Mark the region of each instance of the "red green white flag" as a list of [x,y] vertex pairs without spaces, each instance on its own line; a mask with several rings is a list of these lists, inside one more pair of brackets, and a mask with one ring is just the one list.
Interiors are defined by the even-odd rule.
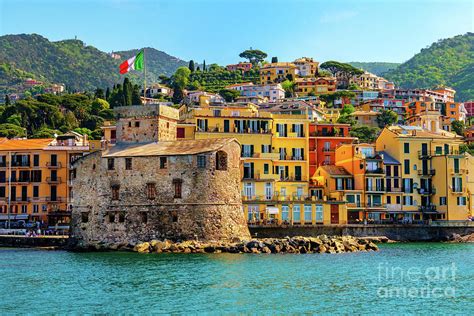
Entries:
[[144,58],[143,51],[140,51],[137,55],[130,58],[126,60],[121,64],[120,65],[120,74],[124,74],[130,71],[131,70],[143,70],[144,66]]

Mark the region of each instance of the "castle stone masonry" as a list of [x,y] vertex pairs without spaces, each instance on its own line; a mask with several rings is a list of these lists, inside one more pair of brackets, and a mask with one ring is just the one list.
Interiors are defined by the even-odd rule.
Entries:
[[134,106],[115,109],[118,118],[117,127],[117,144],[104,151],[91,154],[75,162],[76,178],[73,183],[74,199],[71,230],[72,240],[77,241],[79,247],[87,247],[102,243],[108,244],[133,243],[155,239],[223,241],[241,240],[250,238],[242,209],[240,190],[240,144],[234,139],[217,139],[174,141],[176,128],[177,109],[161,106]]

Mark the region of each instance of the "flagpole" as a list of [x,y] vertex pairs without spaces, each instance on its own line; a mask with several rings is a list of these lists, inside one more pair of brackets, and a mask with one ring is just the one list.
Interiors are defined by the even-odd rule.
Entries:
[[144,101],[145,101],[144,103],[146,104],[146,62],[145,51],[145,47],[143,50],[144,72]]

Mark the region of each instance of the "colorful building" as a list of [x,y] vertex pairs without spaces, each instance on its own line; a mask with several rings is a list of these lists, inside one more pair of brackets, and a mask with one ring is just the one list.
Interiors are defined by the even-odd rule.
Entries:
[[313,175],[318,167],[322,165],[335,165],[335,152],[337,147],[343,144],[353,143],[358,138],[351,137],[349,134],[350,128],[349,124],[315,122],[311,122],[309,126],[309,174]]
[[292,80],[297,77],[298,71],[298,67],[294,63],[286,62],[279,62],[277,63],[272,63],[266,64],[260,68],[259,72],[260,78],[260,84],[266,84],[277,83],[282,82],[289,78]]
[[[71,132],[53,139],[3,139],[0,143],[0,222],[6,222],[10,219],[10,224],[20,221],[27,222],[38,222],[41,228],[53,230],[67,230],[69,225],[71,206],[73,199],[73,193],[71,189],[71,181],[74,171],[70,164],[91,150],[87,137]],[[8,223],[3,225],[8,228]]]
[[240,62],[237,64],[231,64],[226,66],[226,69],[229,71],[236,71],[241,70],[239,71],[247,72],[251,70],[253,66],[252,63],[248,62]]
[[319,95],[322,94],[330,94],[335,92],[337,85],[337,81],[335,77],[318,77],[320,78],[310,77],[306,78],[297,78],[294,80],[295,84],[295,91],[298,96],[305,96],[309,94]]
[[298,75],[302,77],[313,77],[317,76],[318,72],[319,62],[316,61],[315,62],[313,58],[306,57],[302,57],[297,59],[293,62],[298,69]]
[[242,88],[240,91],[242,97],[259,97],[266,98],[270,102],[274,102],[282,100],[285,98],[285,92],[280,83],[273,84],[251,85],[242,86]]
[[368,111],[359,111],[361,110],[351,113],[351,115],[354,119],[356,121],[357,125],[360,125],[372,127],[378,127],[377,117],[380,115],[380,112]]

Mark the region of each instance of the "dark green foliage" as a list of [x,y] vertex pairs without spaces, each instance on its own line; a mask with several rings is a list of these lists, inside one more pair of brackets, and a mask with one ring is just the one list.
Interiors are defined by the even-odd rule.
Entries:
[[459,135],[464,136],[464,132],[466,127],[464,123],[461,121],[455,120],[451,123],[452,131]]
[[239,57],[247,59],[254,65],[259,63],[263,61],[267,56],[268,55],[264,52],[260,50],[256,49],[248,49],[250,50],[246,50],[239,54]]
[[11,104],[10,102],[10,98],[8,94],[6,95],[5,96],[5,100],[4,105],[7,106]]
[[271,62],[272,63],[278,63],[278,57],[272,57]]
[[105,99],[104,90],[100,88],[97,88],[94,93],[94,97],[96,98]]
[[352,137],[356,137],[360,139],[358,140],[361,142],[371,143],[375,142],[376,139],[380,130],[379,129],[375,127],[363,126],[356,126],[351,128],[350,134]]
[[348,124],[353,125],[356,123],[354,118],[351,115],[355,110],[354,106],[351,104],[345,104],[343,107],[343,108],[340,113],[340,116],[338,120],[338,123]]
[[388,125],[391,125],[397,122],[398,121],[398,117],[397,113],[391,110],[382,110],[380,114],[377,117],[377,122],[380,128],[383,128]]
[[0,136],[3,137],[13,138],[14,137],[24,137],[26,136],[26,132],[22,127],[12,124],[6,123],[2,123],[4,124],[0,124]]
[[474,33],[467,33],[450,38],[441,40],[428,47],[423,49],[412,58],[395,69],[386,73],[385,77],[403,88],[432,88],[438,86],[449,86],[457,90],[456,99],[460,101],[465,101],[474,98]]
[[[122,59],[118,60],[112,58],[106,53],[99,50],[92,46],[86,46],[81,40],[65,40],[51,43],[48,39],[36,34],[21,34],[0,36],[0,91],[10,92],[14,86],[27,78],[31,78],[52,83],[64,83],[68,92],[88,90],[92,91],[97,87],[105,87],[110,86],[121,79],[118,69],[119,64],[124,60],[136,54],[139,50],[122,51],[117,53],[121,55]],[[160,51],[148,47],[146,51],[147,77],[148,82],[156,82],[161,74],[171,75],[179,66],[187,65],[186,62]],[[142,73],[131,76],[132,81],[143,82]]]
[[240,96],[240,92],[236,90],[223,89],[219,91],[219,94],[224,98],[226,102],[234,102],[237,97]]
[[357,68],[365,70],[378,76],[382,76],[388,71],[394,69],[398,66],[400,65],[400,63],[380,62],[351,62],[347,63]]
[[207,69],[206,68],[206,62],[204,59],[203,64],[203,71],[204,73]]
[[245,82],[259,83],[259,75],[257,69],[253,69],[248,72],[244,73],[240,71],[231,72],[222,67],[213,67],[212,72],[210,67],[208,72],[196,71],[190,74],[189,79],[190,84],[194,86],[198,83],[200,87],[204,90],[211,92],[218,92],[223,89],[227,86],[233,84]]
[[195,70],[195,65],[193,60],[190,60],[189,63],[188,67],[191,72],[194,72]]

